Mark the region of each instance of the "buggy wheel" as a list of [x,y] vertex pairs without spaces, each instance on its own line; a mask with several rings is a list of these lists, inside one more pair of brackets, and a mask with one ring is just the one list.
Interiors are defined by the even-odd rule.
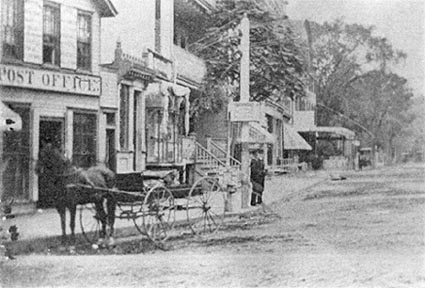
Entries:
[[155,186],[149,190],[144,200],[143,208],[143,221],[144,233],[152,242],[159,243],[166,241],[168,239],[170,230],[172,229],[175,221],[175,214],[176,210],[173,196],[169,189],[164,186]]
[[90,203],[84,205],[80,205],[79,209],[79,213],[80,225],[82,233],[86,241],[92,244],[96,243],[100,237],[101,231],[101,222],[97,214],[96,209],[94,204]]
[[193,233],[198,234],[215,231],[223,224],[225,208],[225,194],[218,182],[218,179],[208,176],[206,176],[196,181],[191,188],[187,200],[187,205],[186,209],[187,213],[187,220]]

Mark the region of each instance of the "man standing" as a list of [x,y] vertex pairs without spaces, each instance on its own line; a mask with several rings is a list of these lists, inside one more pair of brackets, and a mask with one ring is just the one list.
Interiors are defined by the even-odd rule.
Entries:
[[251,168],[251,178],[252,188],[251,203],[251,207],[262,203],[262,195],[264,190],[264,186],[266,171],[265,173],[264,163],[259,153],[263,150],[257,149],[252,152],[253,159],[252,157],[250,168]]

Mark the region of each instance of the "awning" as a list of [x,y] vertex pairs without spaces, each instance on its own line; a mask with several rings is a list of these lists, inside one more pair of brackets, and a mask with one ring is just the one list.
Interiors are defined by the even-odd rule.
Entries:
[[284,123],[283,127],[284,143],[283,145],[285,150],[312,150],[312,148],[296,130],[289,125]]
[[0,131],[17,131],[22,129],[22,121],[20,115],[11,109],[5,104],[1,101],[0,102]]
[[242,130],[241,132],[241,136],[237,138],[236,142],[243,143],[255,143],[264,144],[268,143],[272,144],[275,143],[275,137],[259,124],[260,123],[254,122],[250,122],[248,125],[248,132],[244,134]]
[[309,128],[308,130],[299,130],[299,132],[317,132],[332,133],[332,134],[344,136],[347,139],[354,139],[355,137],[355,132],[343,127],[329,126],[331,127],[323,126],[317,126],[313,128]]

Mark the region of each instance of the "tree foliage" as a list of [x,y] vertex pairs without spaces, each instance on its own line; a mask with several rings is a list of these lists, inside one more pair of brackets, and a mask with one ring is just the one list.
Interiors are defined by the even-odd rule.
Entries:
[[[366,73],[354,83],[346,93],[350,96],[347,102],[347,108],[349,117],[355,119],[369,129],[374,135],[373,139],[364,135],[363,139],[369,139],[369,143],[390,149],[396,137],[401,134],[406,127],[413,119],[408,112],[413,94],[407,86],[407,80],[394,73],[386,73],[381,70],[374,70]],[[352,129],[359,130],[358,128],[352,126]],[[360,130],[359,133],[364,132]]]
[[239,94],[239,77],[241,52],[239,48],[240,41],[242,36],[238,26],[245,12],[249,18],[250,22],[250,98],[254,101],[261,101],[267,99],[278,101],[286,96],[293,98],[296,94],[303,94],[303,66],[299,48],[294,40],[295,36],[285,22],[285,17],[273,11],[273,7],[277,7],[279,1],[275,2],[275,6],[271,5],[272,1],[241,0],[237,1],[225,0],[219,2],[217,9],[211,16],[207,23],[208,28],[203,38],[190,46],[191,50],[207,62],[207,74],[201,96],[194,100],[193,106],[195,113],[201,113],[206,110],[213,111],[221,108],[229,99],[238,100]]
[[[407,84],[406,79],[390,71],[390,66],[397,63],[407,57],[405,53],[394,49],[386,38],[375,36],[373,32],[374,27],[367,27],[357,24],[346,24],[340,19],[330,23],[318,24],[312,22],[312,44],[313,66],[312,73],[316,83],[315,90],[318,106],[318,125],[342,125],[357,131],[364,143],[372,145],[380,145],[389,149],[393,141],[411,120],[407,112],[413,95]],[[330,113],[328,108],[332,109],[335,113]],[[347,117],[340,117],[341,114]]]
[[[346,24],[340,18],[331,23],[326,22],[321,25],[316,23],[312,23],[311,27],[313,43],[312,47],[313,65],[313,76],[316,81],[316,87],[315,91],[318,102],[339,112],[344,113],[346,107],[347,91],[353,83],[363,77],[367,71],[376,70],[386,70],[390,63],[396,63],[406,57],[405,53],[393,49],[391,45],[386,38],[373,35],[374,27],[367,27],[357,24]],[[319,109],[318,118],[319,125],[332,125],[337,124],[339,120],[335,116],[325,111]]]

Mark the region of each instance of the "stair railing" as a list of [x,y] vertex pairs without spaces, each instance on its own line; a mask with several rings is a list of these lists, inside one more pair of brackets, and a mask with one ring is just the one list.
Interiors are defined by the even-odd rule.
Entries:
[[210,148],[212,148],[219,151],[219,153],[223,154],[226,159],[229,158],[229,165],[233,168],[240,170],[241,168],[241,162],[236,159],[228,154],[227,151],[226,151],[221,147],[216,142],[212,140],[210,143],[212,147]]
[[195,154],[196,152],[196,162],[202,162],[203,164],[215,169],[219,168],[220,166],[225,167],[227,166],[225,162],[222,161],[205,148],[198,142],[195,142],[196,149]]

